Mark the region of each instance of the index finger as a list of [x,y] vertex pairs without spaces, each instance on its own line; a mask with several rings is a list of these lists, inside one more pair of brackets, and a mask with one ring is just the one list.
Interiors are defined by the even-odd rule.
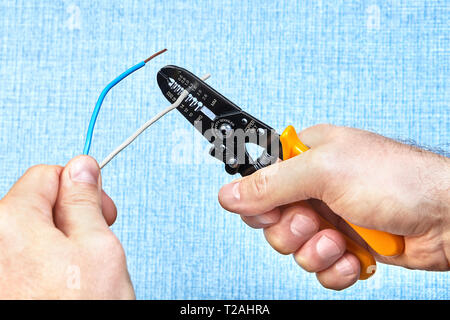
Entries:
[[13,207],[17,213],[29,214],[37,210],[44,219],[49,223],[53,225],[52,209],[56,201],[59,187],[59,178],[63,168],[57,165],[37,165],[28,169],[17,181],[6,195],[1,201],[9,206]]

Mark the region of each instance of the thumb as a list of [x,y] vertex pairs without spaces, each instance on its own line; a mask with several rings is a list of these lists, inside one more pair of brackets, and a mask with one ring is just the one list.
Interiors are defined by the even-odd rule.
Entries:
[[316,160],[312,160],[317,156],[314,149],[308,151],[285,161],[279,162],[257,171],[250,176],[244,177],[222,187],[219,193],[219,202],[226,210],[247,216],[265,213],[279,206],[311,198],[320,198],[324,188],[324,181],[322,171]]
[[102,193],[100,169],[95,159],[88,156],[78,156],[71,160],[63,170],[60,180],[60,186],[54,212],[55,225],[69,237],[76,235],[109,229],[102,213]]

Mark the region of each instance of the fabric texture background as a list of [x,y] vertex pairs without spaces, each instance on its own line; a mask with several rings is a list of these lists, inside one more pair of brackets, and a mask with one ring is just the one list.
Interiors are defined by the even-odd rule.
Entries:
[[[170,50],[113,89],[105,100],[94,134],[91,155],[100,161],[139,126],[168,104],[157,87],[156,72],[165,65],[174,63],[199,75],[213,74],[208,83],[247,111],[280,131],[290,124],[299,129],[323,122],[372,130],[392,138],[415,141],[421,145],[439,149],[448,154],[450,123],[449,111],[450,5],[448,1],[260,1],[77,1],[2,0],[0,7],[0,196],[4,195],[13,183],[29,166],[39,163],[64,164],[72,157],[82,152],[87,125],[100,91],[117,75],[162,48]],[[124,245],[130,272],[138,298],[159,299],[273,299],[449,299],[449,273],[414,271],[381,265],[375,276],[340,293],[321,288],[313,275],[300,270],[291,257],[276,254],[265,241],[262,232],[245,227],[238,216],[225,212],[218,204],[217,193],[221,185],[234,179],[225,173],[222,165],[207,155],[209,145],[175,110],[153,126],[103,170],[104,188],[115,201],[120,215],[113,229]]]

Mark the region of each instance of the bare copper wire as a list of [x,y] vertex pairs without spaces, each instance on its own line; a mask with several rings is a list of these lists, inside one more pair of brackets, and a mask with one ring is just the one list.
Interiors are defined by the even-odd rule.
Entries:
[[143,61],[146,63],[148,62],[157,56],[167,51],[167,49],[164,49],[152,55]]

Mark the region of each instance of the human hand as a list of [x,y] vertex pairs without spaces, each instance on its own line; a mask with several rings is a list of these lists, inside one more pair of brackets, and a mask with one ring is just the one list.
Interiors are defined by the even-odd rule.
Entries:
[[119,241],[109,228],[116,218],[116,208],[112,200],[102,191],[100,170],[96,161],[89,156],[80,156],[71,160],[65,167],[45,165],[34,166],[23,175],[0,202],[0,299],[122,299],[135,298],[134,292],[127,269],[124,251]]
[[297,263],[307,271],[316,273],[317,278],[324,287],[339,290],[350,286],[357,281],[360,271],[359,260],[346,250],[345,241],[341,232],[329,229],[319,231],[319,215],[323,216],[347,234],[348,227],[342,218],[359,226],[405,236],[405,249],[403,254],[393,257],[383,257],[368,248],[378,261],[414,269],[446,271],[450,269],[450,159],[361,130],[327,125],[317,125],[300,132],[298,138],[312,149],[291,159],[272,165],[222,187],[219,193],[219,202],[227,210],[240,214],[245,223],[254,228],[264,228],[265,237],[274,249],[283,254],[293,254]]

